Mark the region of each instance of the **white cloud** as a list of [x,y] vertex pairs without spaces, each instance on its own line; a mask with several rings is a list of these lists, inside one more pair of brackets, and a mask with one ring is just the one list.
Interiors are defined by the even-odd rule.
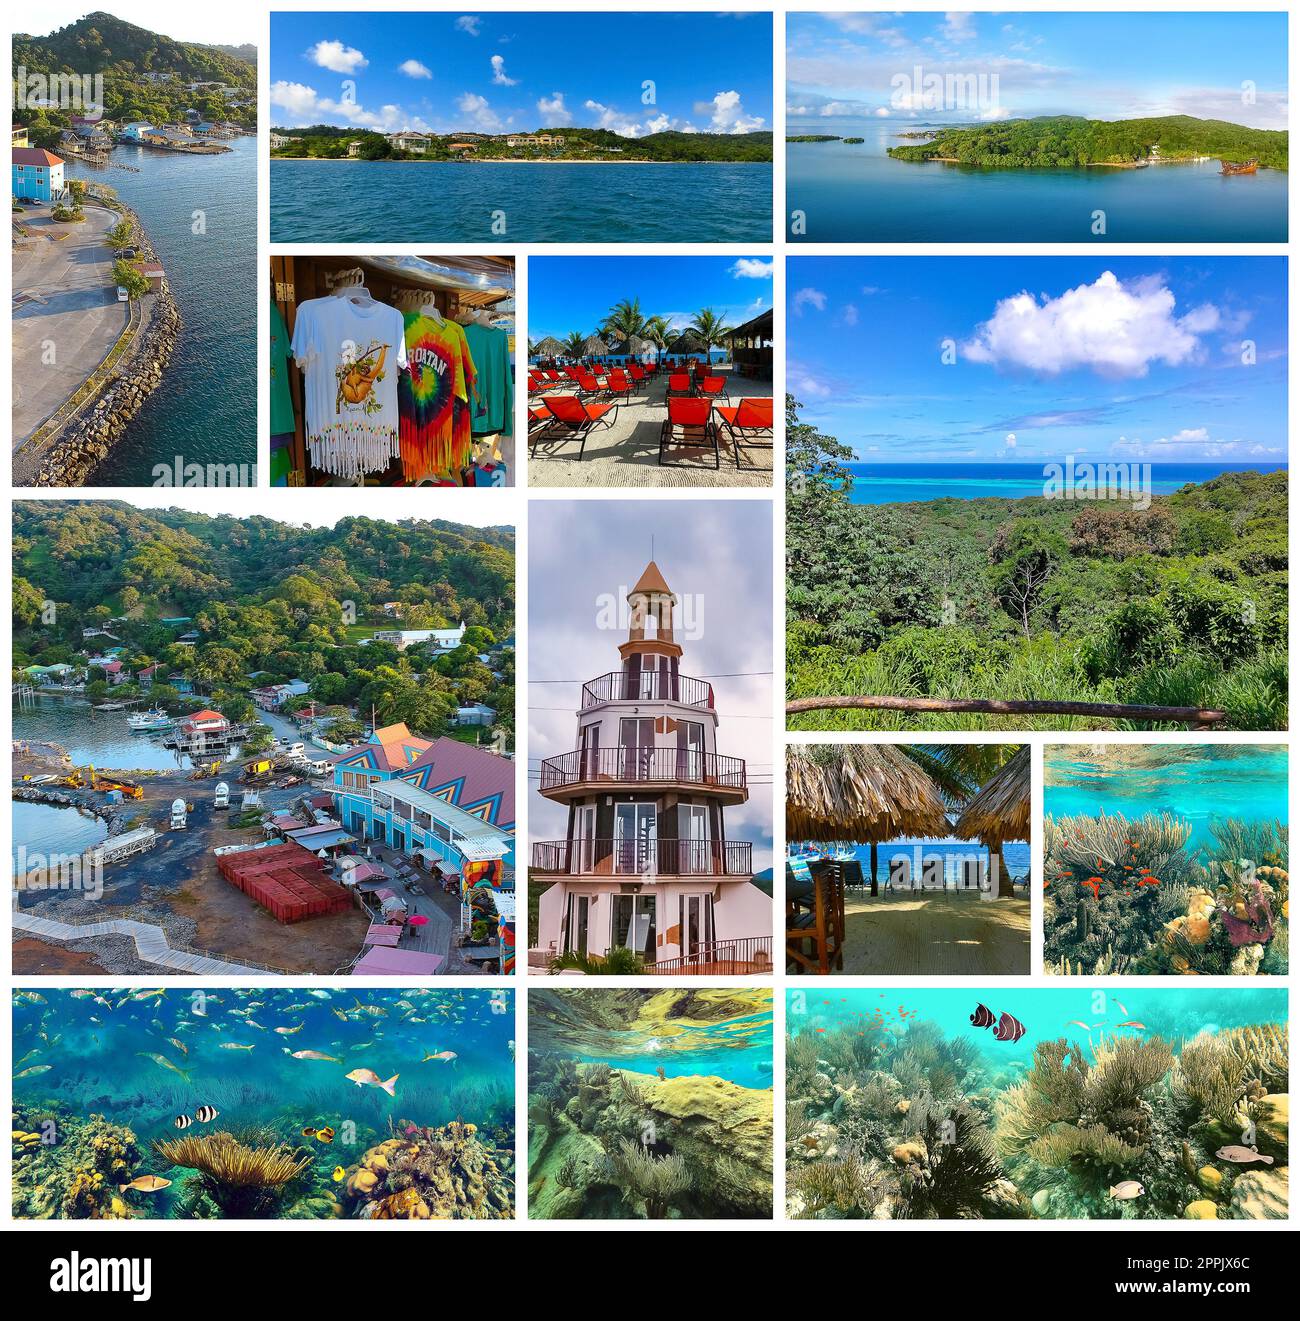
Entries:
[[772,277],[774,265],[772,259],[739,258],[730,269],[730,273],[737,278],[757,278],[768,279]]
[[590,99],[584,102],[584,108],[595,117],[595,127],[607,130],[628,138],[635,138],[641,136],[645,130],[635,118]]
[[799,290],[793,295],[792,308],[796,315],[801,315],[804,307],[811,306],[820,311],[825,311],[827,300],[825,292],[810,287],[806,287]]
[[484,132],[495,132],[503,126],[499,117],[491,108],[486,98],[474,93],[466,92],[459,97],[456,104],[459,110],[473,119],[476,128]]
[[490,62],[493,72],[493,84],[505,86],[516,86],[518,80],[512,79],[506,74],[504,57],[498,54],[491,56]]
[[433,74],[424,64],[413,58],[404,61],[399,67],[399,71],[412,78],[431,79]]
[[858,308],[853,304],[846,304],[843,309],[842,314],[842,320],[846,326],[853,327],[858,324],[859,316]]
[[1017,436],[1013,433],[1008,433],[1005,439],[1004,444],[1007,449],[1015,449],[1017,446]]
[[281,80],[271,84],[270,103],[284,112],[282,117],[287,127],[307,126],[318,123],[345,123],[389,132],[404,129],[427,132],[428,126],[423,119],[409,115],[396,105],[382,105],[378,111],[368,111],[359,103],[319,96],[315,89],[305,84]]
[[762,117],[747,116],[744,112],[740,94],[734,90],[717,92],[711,102],[697,103],[695,109],[698,114],[707,113],[711,114],[711,126],[714,132],[739,134],[761,129],[766,121]]
[[976,15],[967,11],[955,11],[946,13],[944,23],[941,30],[944,36],[951,41],[963,41],[973,39],[976,35],[974,23]]
[[368,61],[360,51],[351,47],[344,46],[342,42],[335,40],[323,40],[318,42],[306,52],[306,57],[318,66],[339,74],[351,75],[368,66]]
[[481,17],[470,15],[457,17],[455,28],[472,36],[478,36],[480,32]]
[[962,350],[970,361],[1052,374],[1083,368],[1104,376],[1145,377],[1152,363],[1177,365],[1194,360],[1201,351],[1201,336],[1219,324],[1219,311],[1210,304],[1199,307],[1180,317],[1175,313],[1175,295],[1155,277],[1123,283],[1112,272],[1104,272],[1094,284],[1080,286],[1054,298],[1022,292],[999,302],[991,319],[981,324]]
[[544,96],[538,99],[537,104],[538,111],[544,118],[544,126],[562,126],[571,124],[573,116],[565,105],[563,93],[557,91],[549,98]]

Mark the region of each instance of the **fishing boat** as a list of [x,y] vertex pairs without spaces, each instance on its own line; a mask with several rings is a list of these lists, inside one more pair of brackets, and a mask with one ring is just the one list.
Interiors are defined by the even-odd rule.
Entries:
[[1258,159],[1253,159],[1246,162],[1235,162],[1221,159],[1221,175],[1234,175],[1255,174],[1258,169]]
[[132,732],[152,732],[170,729],[173,723],[172,718],[159,707],[145,712],[132,714],[127,717],[128,726]]

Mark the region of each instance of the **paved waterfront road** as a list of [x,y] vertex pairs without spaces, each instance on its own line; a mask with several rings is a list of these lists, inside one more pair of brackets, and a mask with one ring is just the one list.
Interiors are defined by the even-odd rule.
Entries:
[[127,323],[128,304],[117,302],[112,276],[113,255],[103,239],[118,217],[110,209],[87,203],[85,222],[71,225],[51,222],[48,207],[32,207],[14,217],[15,225],[27,229],[29,238],[16,238],[13,261],[13,424],[15,448],[28,439],[40,424],[73,393],[105,357]]

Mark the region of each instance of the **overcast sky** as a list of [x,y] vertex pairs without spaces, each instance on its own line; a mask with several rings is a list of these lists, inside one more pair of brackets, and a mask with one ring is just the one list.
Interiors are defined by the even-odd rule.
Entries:
[[563,838],[566,811],[535,793],[540,760],[575,748],[580,683],[621,667],[617,647],[627,636],[627,618],[613,619],[612,606],[620,606],[653,555],[679,602],[675,629],[683,649],[682,673],[712,682],[719,716],[718,752],[746,759],[751,791],[747,804],[726,810],[728,838],[751,840],[756,871],[772,864],[772,574],[771,507],[765,501],[545,501],[532,501],[529,512],[528,651],[529,824],[534,841]]

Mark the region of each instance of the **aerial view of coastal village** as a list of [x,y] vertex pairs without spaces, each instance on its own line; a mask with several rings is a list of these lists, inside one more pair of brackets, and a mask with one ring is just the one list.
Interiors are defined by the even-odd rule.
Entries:
[[1284,242],[1287,237],[1288,185],[1287,20],[1286,12],[1069,12],[792,12],[786,28],[786,227],[790,242]]
[[188,503],[31,501],[14,506],[13,966],[25,974],[234,975],[286,974],[452,976],[514,969],[514,532],[508,527],[362,514],[357,501],[316,503],[311,524],[283,522],[249,494],[236,513],[193,495]]
[[257,20],[230,9],[228,34],[218,45],[183,41],[103,12],[13,39],[12,216],[13,270],[13,484],[26,487],[131,486],[247,486],[256,484],[256,246]]
[[770,242],[772,227],[772,14],[760,11],[719,14],[703,12],[273,12],[270,54],[271,239],[280,242]]

